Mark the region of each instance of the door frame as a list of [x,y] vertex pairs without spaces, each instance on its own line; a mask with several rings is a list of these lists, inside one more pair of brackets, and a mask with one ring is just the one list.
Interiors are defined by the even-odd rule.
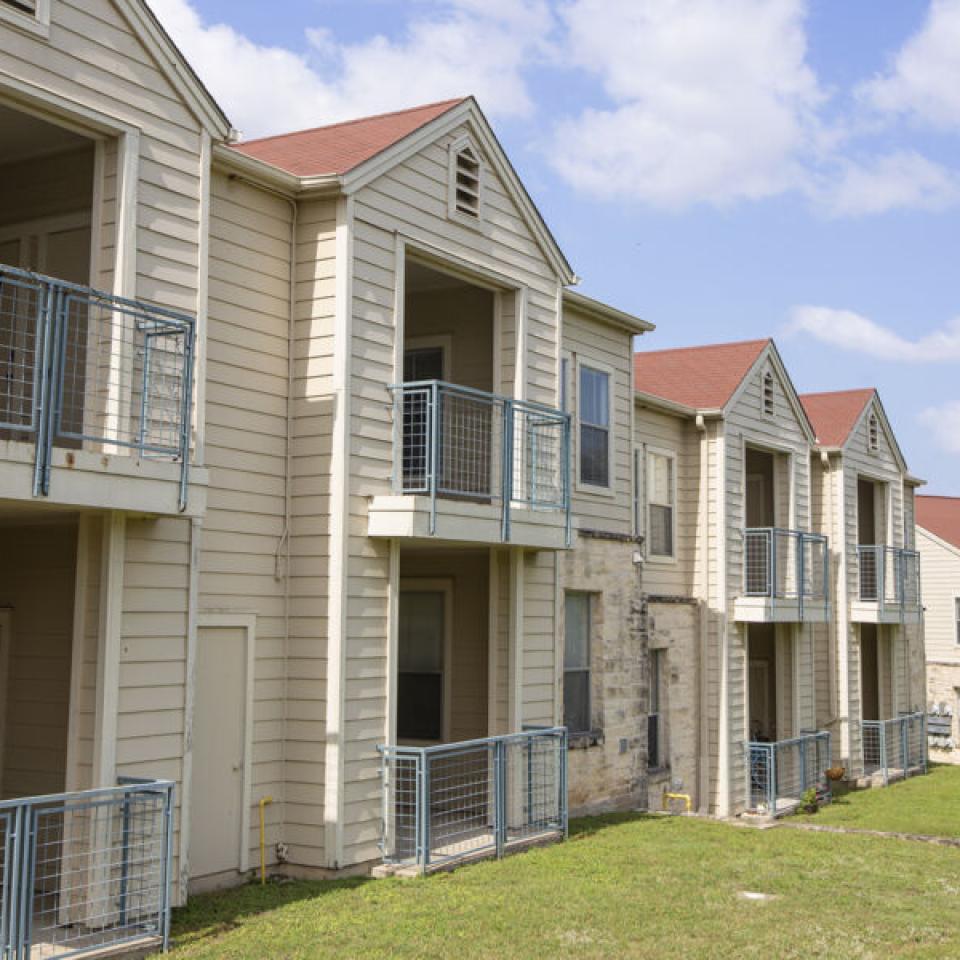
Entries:
[[7,692],[9,684],[9,673],[10,651],[13,627],[13,609],[9,607],[0,607],[0,695],[0,753],[0,797],[2,797],[3,782],[5,769],[3,761],[5,749]]
[[[241,818],[239,844],[239,872],[244,874],[249,868],[249,836],[251,816],[253,728],[256,628],[257,614],[199,612],[197,616],[198,635],[201,628],[213,628],[240,629],[244,630],[245,663],[243,754],[241,777]],[[191,820],[192,782],[189,796],[184,796],[181,813],[182,829],[188,836],[188,852],[190,834],[193,827]],[[187,702],[195,703],[196,691],[196,665],[193,674],[189,679],[192,690]],[[190,756],[191,764],[193,751],[191,739]],[[189,726],[193,727],[192,715]]]

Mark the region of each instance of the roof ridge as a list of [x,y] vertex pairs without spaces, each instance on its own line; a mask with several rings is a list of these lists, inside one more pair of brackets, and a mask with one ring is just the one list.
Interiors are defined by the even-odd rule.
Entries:
[[800,393],[799,397],[804,398],[850,395],[864,393],[879,393],[876,387],[864,387],[862,388],[852,388],[840,390],[809,392]]
[[432,108],[449,105],[450,108],[466,101],[470,97],[461,97],[422,104],[398,110],[383,112],[328,124],[322,124],[316,126],[248,140],[243,140],[229,146],[234,147],[239,147],[258,144],[300,136],[307,134],[365,123],[375,120],[398,116]]
[[742,347],[746,346],[773,343],[773,337],[760,338],[734,341],[727,341],[710,344],[700,344],[683,347],[664,348],[657,350],[638,350],[634,352],[634,357],[661,355],[668,353],[677,353],[703,351],[728,347]]
[[917,499],[925,499],[932,500],[932,499],[956,501],[960,502],[960,495],[916,494]]

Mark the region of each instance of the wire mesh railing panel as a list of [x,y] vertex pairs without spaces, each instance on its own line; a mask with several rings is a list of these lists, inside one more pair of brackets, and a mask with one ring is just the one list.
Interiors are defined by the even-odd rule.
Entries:
[[536,508],[547,509],[563,509],[566,497],[564,465],[567,461],[568,423],[565,415],[514,402],[512,406],[512,499]]
[[828,783],[825,772],[830,765],[830,733],[818,732],[776,742],[753,742],[749,744],[748,756],[749,770],[749,804],[752,811],[770,816],[777,816],[794,810],[801,802],[805,792],[813,788],[820,798],[828,794]]
[[861,725],[863,759],[865,775],[870,775],[884,769],[884,752],[882,748],[882,721],[863,721]]
[[13,960],[51,956],[62,957],[81,955],[139,941],[166,940],[169,921],[169,896],[172,823],[172,783],[154,782],[112,789],[10,801],[0,806],[0,823],[4,813],[15,812],[23,825],[15,850],[18,869],[7,871],[4,901],[14,890],[17,903],[7,935]]
[[826,537],[801,531],[772,528],[750,528],[744,531],[744,588],[746,596],[782,599],[825,600],[828,595],[828,542]]
[[26,276],[12,273],[0,265],[0,438],[34,433],[38,429],[41,361],[46,342],[44,336],[47,305],[46,290],[43,284]]
[[900,718],[905,728],[906,762],[906,769],[911,772],[919,769],[926,773],[927,763],[927,749],[928,743],[926,731],[926,715],[922,712],[917,712]]
[[495,467],[499,465],[499,450],[502,443],[503,417],[503,406],[493,397],[463,393],[449,388],[443,388],[438,391],[439,462],[438,467],[438,492],[447,496],[472,498],[489,501],[501,495],[499,479]]
[[487,854],[501,855],[509,843],[552,834],[566,834],[566,747],[563,727],[521,734],[427,747],[381,746],[383,803],[381,848],[386,862],[416,866],[421,869]]
[[17,814],[14,809],[0,810],[0,959],[5,960],[12,955],[13,943],[13,922],[16,908],[15,893],[15,884],[11,881],[15,870],[15,844],[17,836],[16,824]]
[[884,782],[908,776],[913,773],[926,771],[927,761],[926,718],[923,712],[915,712],[884,720],[862,722],[863,757],[865,775],[881,774]]
[[880,545],[861,545],[857,547],[859,575],[859,600],[869,602],[876,602],[891,606],[917,606],[921,603],[920,558],[917,551]]
[[904,550],[900,552],[900,571],[901,595],[903,603],[907,605],[919,605],[921,601],[920,566],[920,556],[917,551]]
[[495,744],[483,743],[472,747],[426,755],[425,779],[428,814],[425,820],[427,850],[430,862],[440,862],[495,849],[497,844],[497,765],[499,761]]
[[772,596],[772,541],[773,531],[768,529],[748,529],[745,534],[744,546],[745,552],[745,595],[767,597]]
[[567,750],[564,738],[554,733],[528,735],[504,742],[505,804],[505,835],[507,841],[526,839],[563,829],[564,811],[561,752]]

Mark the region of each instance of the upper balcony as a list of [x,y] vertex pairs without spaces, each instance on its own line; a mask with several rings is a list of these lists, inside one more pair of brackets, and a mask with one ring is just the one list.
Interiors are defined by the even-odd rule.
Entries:
[[19,502],[42,499],[57,506],[120,509],[155,514],[194,513],[203,508],[198,495],[190,493],[189,461],[195,324],[192,318],[145,303],[120,298],[87,287],[0,264],[0,488],[3,499]]
[[773,528],[750,528],[744,531],[743,569],[743,594],[735,599],[735,619],[742,622],[826,622],[830,617],[829,560],[828,540],[825,536],[801,531]]
[[473,543],[508,543],[536,548],[559,549],[570,545],[570,417],[559,410],[437,380],[420,380],[391,387],[394,399],[394,495],[373,497],[369,513],[369,535],[377,537],[430,538]]
[[853,622],[868,623],[919,623],[922,618],[922,608],[920,569],[920,557],[917,551],[881,545],[859,545],[857,551],[858,589],[857,598],[851,605],[851,618]]

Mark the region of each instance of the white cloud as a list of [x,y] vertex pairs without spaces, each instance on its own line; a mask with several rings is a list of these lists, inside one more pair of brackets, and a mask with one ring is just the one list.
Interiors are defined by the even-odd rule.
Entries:
[[879,214],[894,210],[921,210],[937,212],[956,206],[960,201],[960,175],[930,160],[914,151],[903,150],[862,162],[843,160],[831,178],[812,192],[816,201],[827,214],[834,217],[848,217]]
[[877,359],[921,363],[960,362],[960,317],[954,318],[940,329],[914,340],[909,339],[897,332],[853,311],[822,306],[805,305],[794,308],[787,330],[788,334],[807,334],[824,343]]
[[859,95],[862,100],[882,113],[911,115],[937,128],[946,129],[960,129],[960,0],[932,0],[925,21],[918,32],[907,41],[897,54],[888,71],[861,85]]
[[953,402],[937,407],[928,407],[919,414],[920,422],[930,429],[940,447],[949,453],[960,454],[960,402]]
[[817,142],[816,109],[823,99],[815,75],[807,64],[803,0],[573,0],[561,11],[568,28],[569,59],[574,65],[599,77],[611,105],[603,109],[591,108],[561,123],[552,145],[553,162],[562,176],[574,186],[605,197],[620,196],[670,208],[702,201],[717,204],[772,195],[798,185],[804,179],[799,157]]
[[524,74],[532,62],[545,56],[553,19],[547,0],[487,0],[453,0],[415,5],[415,13],[398,39],[375,34],[359,43],[342,44],[324,28],[307,29],[303,53],[257,44],[228,25],[205,23],[189,0],[151,0],[154,11],[236,125],[249,137],[301,128],[473,93],[493,116],[526,116],[534,109]]

